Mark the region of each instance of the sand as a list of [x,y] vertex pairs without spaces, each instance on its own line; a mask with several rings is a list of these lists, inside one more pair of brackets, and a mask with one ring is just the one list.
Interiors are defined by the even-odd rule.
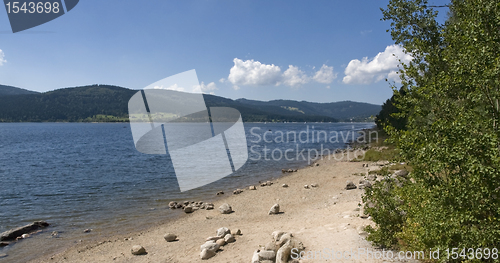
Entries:
[[[203,262],[251,262],[253,251],[271,241],[271,232],[279,230],[293,233],[294,237],[303,243],[306,248],[304,256],[315,254],[316,258],[303,259],[299,262],[386,262],[390,261],[409,262],[404,260],[383,260],[364,255],[355,258],[341,259],[330,258],[330,251],[359,251],[360,248],[374,252],[378,250],[365,240],[366,233],[362,231],[365,226],[375,224],[369,219],[364,219],[359,216],[363,213],[361,197],[364,190],[357,189],[351,190],[344,190],[347,180],[353,181],[357,185],[362,176],[354,174],[363,174],[374,167],[364,168],[362,162],[340,161],[326,158],[317,162],[319,166],[311,165],[273,181],[274,185],[261,187],[256,184],[258,190],[250,190],[246,187],[243,193],[236,195],[226,193],[227,197],[215,201],[215,210],[198,210],[191,214],[186,214],[174,220],[160,224],[148,230],[136,233],[116,236],[99,242],[81,243],[61,253],[42,258],[34,262],[202,262],[200,258],[200,247],[207,237],[214,236],[218,228],[241,229],[242,235],[236,237],[236,242],[226,245],[213,257]],[[130,253],[133,245],[141,245],[148,251],[147,255],[135,256]],[[232,206],[234,213],[221,215],[217,208],[225,202]],[[282,213],[277,215],[268,215],[269,210],[276,202],[280,205]],[[167,233],[175,233],[178,237],[178,241],[166,242],[163,237]],[[305,184],[318,184],[317,188],[304,189]],[[185,214],[180,209],[168,212]],[[289,188],[284,188],[281,184],[288,184]],[[320,250],[327,252],[319,255]]]

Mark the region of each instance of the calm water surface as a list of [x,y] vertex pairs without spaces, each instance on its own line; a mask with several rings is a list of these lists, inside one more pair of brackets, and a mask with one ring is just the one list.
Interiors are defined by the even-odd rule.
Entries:
[[[373,123],[245,123],[249,154],[249,160],[239,171],[214,183],[180,194],[173,168],[168,155],[148,155],[140,153],[135,149],[129,125],[106,123],[96,124],[74,123],[0,123],[0,232],[38,220],[48,221],[52,226],[40,234],[11,246],[0,248],[0,252],[10,255],[0,262],[22,262],[35,258],[41,254],[55,252],[81,239],[86,240],[134,230],[154,223],[163,221],[179,214],[179,210],[167,210],[168,202],[172,200],[213,200],[215,192],[231,190],[280,176],[282,168],[299,168],[308,162],[297,155],[296,149],[306,149],[304,154],[307,158],[307,149],[333,149],[346,147],[343,141],[347,136],[351,139],[353,131],[373,127]],[[325,143],[323,132],[321,144],[317,142],[317,131],[326,131],[329,140]],[[273,160],[288,149],[294,149],[288,153],[288,159]],[[295,132],[297,136],[302,132],[302,137],[286,136],[286,132]],[[58,230],[60,238],[53,238],[49,234]],[[90,234],[83,234],[83,229],[94,229]],[[333,138],[334,132],[339,132],[337,143]],[[284,140],[280,140],[281,132],[285,135]],[[277,148],[274,157],[270,153]],[[262,140],[265,132],[267,142]],[[270,149],[265,155],[264,148]]]

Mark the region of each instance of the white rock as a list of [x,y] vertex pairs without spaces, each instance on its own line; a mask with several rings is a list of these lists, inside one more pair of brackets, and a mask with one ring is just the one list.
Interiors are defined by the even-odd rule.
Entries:
[[233,211],[231,206],[229,204],[225,203],[219,207],[219,209],[220,213],[224,214],[228,214],[232,212]]
[[213,241],[207,241],[207,242],[200,246],[200,250],[203,251],[204,249],[209,250],[215,252],[221,247],[215,242]]
[[283,245],[278,251],[276,255],[276,263],[287,263],[291,253],[292,248],[291,243],[291,241],[289,241]]
[[224,227],[220,227],[222,228],[219,228],[216,232],[217,237],[222,238],[226,236],[227,234],[231,234],[231,232],[228,228]]
[[276,204],[272,206],[268,214],[270,215],[277,214],[280,212],[280,208],[279,204]]
[[202,260],[206,260],[210,258],[211,258],[216,255],[216,252],[211,250],[205,249],[203,249],[200,254],[200,256]]
[[276,257],[276,252],[275,252],[271,250],[265,251],[267,250],[263,250],[258,253],[259,257],[259,260],[269,260],[274,261],[274,260]]
[[224,238],[225,242],[230,243],[232,243],[236,241],[236,240],[233,235],[229,234],[226,234]]
[[255,250],[257,251],[254,251],[252,258],[252,261],[250,262],[255,263],[260,263],[259,254],[259,250]]
[[279,241],[282,235],[283,235],[287,232],[279,231],[274,231],[272,234],[274,242],[275,241]]

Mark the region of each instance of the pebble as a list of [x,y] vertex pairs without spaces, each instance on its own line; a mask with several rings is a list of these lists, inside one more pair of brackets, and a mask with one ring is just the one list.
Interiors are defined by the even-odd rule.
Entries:
[[139,245],[134,245],[131,250],[131,253],[134,255],[143,255],[147,253],[144,247],[143,247]]
[[0,256],[0,258],[4,258],[8,256],[7,254],[3,253],[1,253]]
[[250,185],[249,190],[256,190],[256,187],[255,186],[251,186]]
[[220,191],[215,194],[217,195],[222,195],[225,193],[222,191]]
[[287,188],[289,186],[287,184],[283,184],[282,187]]
[[164,239],[168,242],[172,242],[176,240],[177,238],[177,236],[176,235],[171,233],[166,233],[168,234],[164,235]]
[[280,208],[279,204],[276,204],[272,206],[268,214],[270,215],[274,214],[278,214],[280,212]]
[[86,229],[82,232],[87,233],[91,232],[91,229]]
[[233,234],[236,235],[242,235],[241,230],[240,229],[236,229]]
[[352,181],[348,181],[347,180],[345,189],[348,190],[356,189],[357,187]]
[[224,227],[220,227],[222,228],[219,228],[216,232],[217,237],[222,238],[226,236],[227,234],[231,234],[231,232],[228,228]]
[[220,246],[224,246],[226,243],[225,239],[223,238],[218,238],[220,239],[216,240],[216,244]]

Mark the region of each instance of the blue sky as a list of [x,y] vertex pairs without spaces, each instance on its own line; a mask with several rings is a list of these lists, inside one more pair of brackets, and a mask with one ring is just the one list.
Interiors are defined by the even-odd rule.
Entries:
[[[38,91],[46,91],[66,87],[94,84],[112,84],[134,89],[139,89],[166,77],[195,68],[203,91],[234,99],[243,98],[263,100],[286,99],[326,102],[349,100],[381,104],[393,94],[385,78],[394,79],[395,64],[393,53],[405,60],[409,60],[393,42],[388,32],[389,23],[381,21],[380,7],[385,7],[389,1],[346,1],[250,0],[246,1],[220,0],[175,1],[159,0],[144,1],[118,0],[111,1],[83,0],[67,14],[43,25],[15,34],[11,31],[6,11],[0,9],[0,83]],[[435,0],[432,4],[442,4],[447,1]]]

